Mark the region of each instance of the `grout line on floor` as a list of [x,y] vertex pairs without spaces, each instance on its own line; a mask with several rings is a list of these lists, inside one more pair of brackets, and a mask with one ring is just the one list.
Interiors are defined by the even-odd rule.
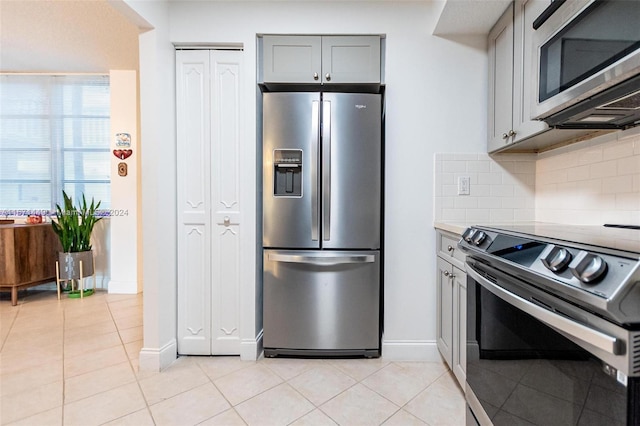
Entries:
[[66,312],[66,308],[65,310],[63,306],[62,313],[63,320],[62,323],[62,409],[61,411],[62,425],[66,424],[64,421],[65,417],[66,387],[65,362],[65,344],[66,322],[67,317]]
[[[155,426],[157,424],[150,407],[147,397],[144,392],[141,385],[137,372],[127,351],[121,334],[121,330],[116,321],[111,308],[108,297],[105,302],[111,318],[115,326],[122,346],[125,352],[129,366],[132,372],[138,388],[143,399],[145,403],[145,407],[152,421]],[[119,417],[122,418],[126,417],[134,413],[130,413]],[[143,410],[138,410],[137,412]],[[112,421],[117,419],[113,419]]]
[[2,353],[5,344],[11,332],[16,320],[20,310],[21,304],[17,304],[17,311],[13,316],[11,320],[11,324],[10,324],[5,336],[4,337],[1,345],[0,346],[0,353]]

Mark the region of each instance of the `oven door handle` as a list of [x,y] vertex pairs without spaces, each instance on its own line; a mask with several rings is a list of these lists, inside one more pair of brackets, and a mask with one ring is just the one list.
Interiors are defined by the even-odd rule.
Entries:
[[529,314],[555,329],[571,336],[576,339],[586,343],[614,355],[621,355],[619,340],[615,337],[601,332],[569,319],[546,309],[506,290],[490,281],[485,278],[470,267],[466,267],[467,274],[492,293],[517,308]]

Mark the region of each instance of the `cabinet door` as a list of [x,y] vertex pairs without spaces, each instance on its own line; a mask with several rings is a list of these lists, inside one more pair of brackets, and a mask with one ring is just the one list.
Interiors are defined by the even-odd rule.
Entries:
[[512,142],[516,142],[549,129],[545,122],[531,119],[532,107],[532,98],[535,92],[534,81],[538,81],[534,67],[536,51],[533,42],[533,22],[548,5],[548,0],[519,0],[515,2],[514,21],[514,35],[513,106],[513,127],[514,133]]
[[239,197],[241,114],[239,88],[242,77],[242,52],[230,51],[185,50],[176,52],[177,174],[177,230],[178,250],[177,341],[179,353],[191,355],[227,355],[240,353],[240,276],[242,272],[240,236],[242,235],[240,223],[242,205]]
[[322,41],[322,83],[380,83],[380,36],[323,36]]
[[512,130],[513,94],[513,49],[514,45],[513,24],[513,6],[512,3],[490,32],[488,40],[489,56],[489,98],[488,121],[488,151],[491,152],[503,147],[512,140],[509,134]]
[[458,247],[458,242],[460,239],[460,235],[455,235],[444,231],[438,230],[436,234],[437,255],[441,257],[451,264],[460,268],[464,268],[465,258],[465,254]]
[[454,295],[453,308],[453,317],[454,321],[453,332],[453,352],[452,361],[453,365],[452,369],[455,376],[463,389],[466,377],[466,305],[467,292],[466,281],[467,277],[464,271],[454,266],[453,269],[453,291]]
[[177,169],[178,263],[178,352],[182,354],[199,355],[211,355],[211,259],[211,201],[209,196],[210,190],[211,174],[208,160],[211,154],[210,137],[210,71],[209,52],[205,50],[185,51],[176,51],[177,137]]
[[211,176],[210,188],[211,224],[211,264],[209,265],[211,277],[211,354],[216,355],[233,355],[240,354],[241,337],[240,332],[240,290],[243,262],[243,249],[241,237],[244,231],[241,220],[244,207],[241,197],[242,128],[243,124],[241,99],[242,93],[241,88],[243,76],[243,53],[238,51],[211,50],[210,54],[211,108],[211,139],[210,156],[208,160]]
[[437,347],[451,369],[453,366],[453,326],[454,322],[453,301],[453,281],[451,277],[454,266],[437,256],[437,280],[436,284],[437,302]]
[[321,36],[263,36],[263,79],[265,83],[320,83],[321,65]]

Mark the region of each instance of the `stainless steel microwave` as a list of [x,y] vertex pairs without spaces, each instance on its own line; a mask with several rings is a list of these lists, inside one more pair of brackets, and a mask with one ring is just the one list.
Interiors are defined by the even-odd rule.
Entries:
[[535,50],[533,92],[532,118],[546,121],[549,126],[559,128],[626,129],[640,124],[640,0],[552,0],[547,8],[534,23],[534,44]]

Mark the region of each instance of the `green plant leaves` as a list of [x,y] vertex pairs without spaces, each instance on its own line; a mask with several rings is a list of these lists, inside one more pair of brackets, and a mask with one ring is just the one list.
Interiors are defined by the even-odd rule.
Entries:
[[73,200],[63,190],[64,208],[56,203],[56,211],[57,221],[52,221],[52,226],[60,241],[64,252],[78,252],[91,250],[90,238],[94,225],[103,218],[96,216],[96,212],[101,204],[101,200],[96,204],[93,198],[88,206],[83,193],[82,200],[77,207],[73,205]]

